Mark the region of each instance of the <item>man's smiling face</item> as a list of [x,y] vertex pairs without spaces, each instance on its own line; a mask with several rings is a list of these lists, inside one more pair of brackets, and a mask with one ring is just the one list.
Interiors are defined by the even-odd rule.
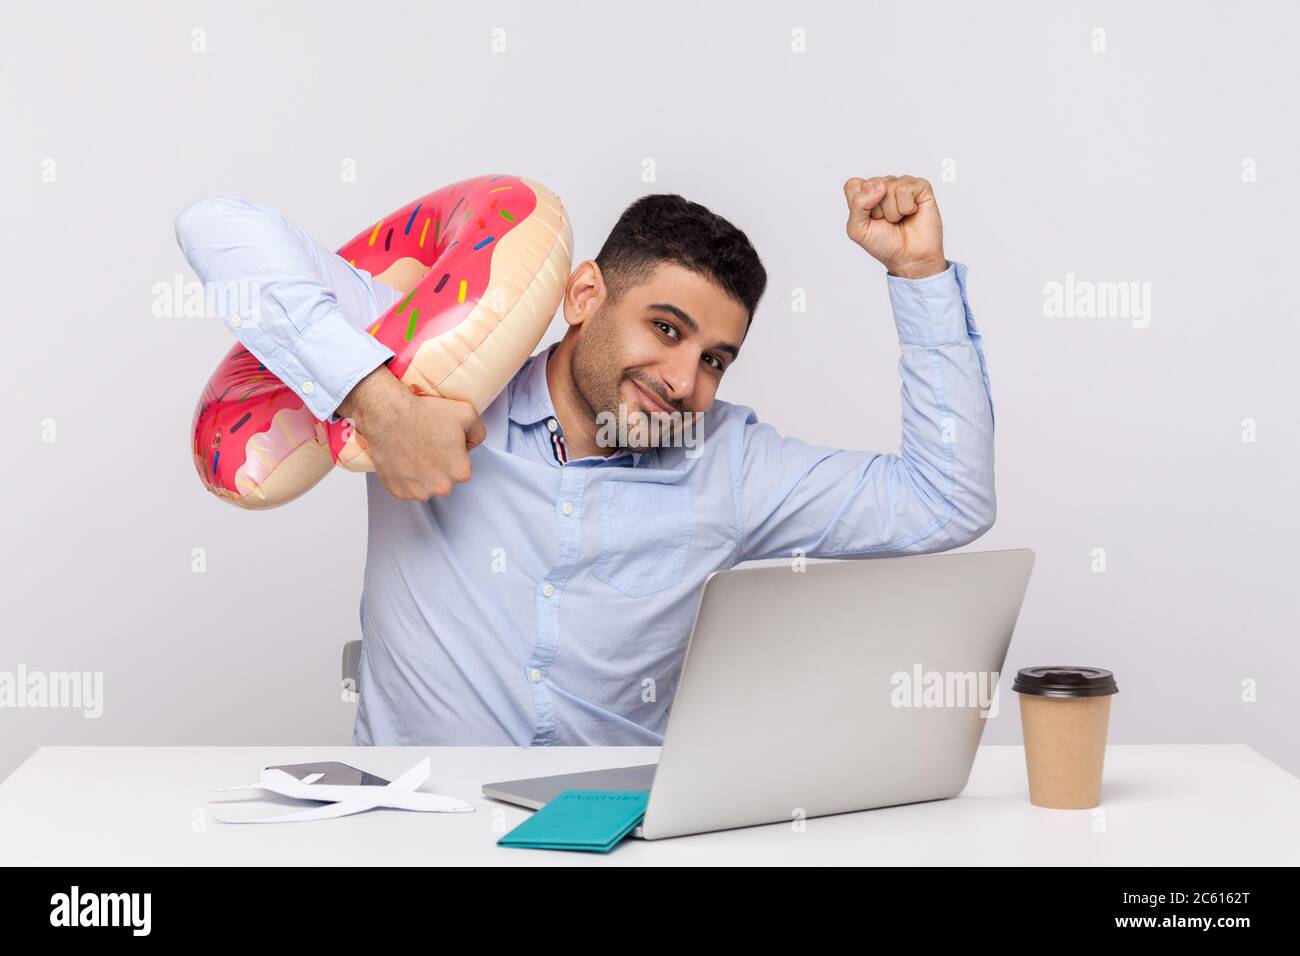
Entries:
[[[702,413],[711,406],[726,368],[736,359],[750,320],[746,308],[708,278],[674,262],[659,262],[649,280],[626,289],[620,301],[611,305],[607,299],[576,328],[572,369],[575,388],[597,422],[607,421],[602,412],[619,421],[620,403],[628,416],[638,412],[651,416],[672,413]],[[675,429],[663,428],[657,444],[671,441]],[[638,446],[629,421],[630,447]]]

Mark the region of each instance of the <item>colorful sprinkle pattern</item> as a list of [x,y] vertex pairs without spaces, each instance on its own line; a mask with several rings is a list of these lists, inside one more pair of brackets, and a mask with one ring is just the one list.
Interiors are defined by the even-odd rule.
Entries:
[[[405,373],[421,344],[459,325],[469,315],[488,287],[493,253],[503,236],[534,212],[538,200],[531,188],[516,176],[494,175],[466,180],[431,193],[390,214],[339,248],[338,255],[375,276],[401,258],[411,257],[432,268],[424,280],[366,330],[396,354],[388,366],[400,379]],[[253,489],[236,486],[235,476],[248,461],[244,480],[258,484],[301,443],[313,440],[328,446],[335,461],[348,436],[343,426],[319,422],[293,391],[278,380],[243,345],[236,345],[224,358],[203,390],[193,422],[193,450],[196,467],[208,489],[220,495],[242,499]]]

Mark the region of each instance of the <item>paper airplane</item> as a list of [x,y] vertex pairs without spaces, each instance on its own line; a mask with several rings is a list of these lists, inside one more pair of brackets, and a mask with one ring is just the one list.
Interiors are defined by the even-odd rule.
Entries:
[[428,812],[475,813],[473,805],[457,798],[417,791],[431,774],[431,760],[427,757],[399,777],[384,786],[358,785],[327,785],[314,783],[324,775],[317,772],[300,779],[282,770],[271,768],[263,769],[258,783],[231,787],[212,788],[212,793],[256,789],[266,790],[293,798],[327,802],[325,806],[310,808],[273,816],[250,819],[232,819],[213,815],[218,821],[228,823],[259,823],[292,822],[327,819],[384,807]]

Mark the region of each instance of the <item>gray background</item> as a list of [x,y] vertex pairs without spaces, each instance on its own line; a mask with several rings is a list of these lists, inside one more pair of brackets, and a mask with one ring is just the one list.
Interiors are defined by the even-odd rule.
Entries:
[[[850,176],[914,173],[936,184],[950,258],[969,264],[972,304],[985,337],[997,418],[998,524],[974,549],[1034,547],[1039,560],[1006,668],[1067,661],[1116,671],[1113,742],[1244,742],[1300,773],[1297,698],[1297,564],[1296,298],[1284,268],[1297,210],[1294,5],[1246,3],[907,5],[772,3],[530,4],[5,3],[0,9],[1,195],[5,302],[3,368],[12,460],[4,470],[3,669],[104,671],[105,714],[96,721],[66,710],[0,710],[0,776],[42,744],[347,744],[354,711],[337,689],[340,645],[356,636],[365,536],[364,481],[338,473],[288,508],[242,513],[204,492],[188,449],[194,400],[233,336],[214,319],[152,317],[153,283],[191,276],[171,234],[176,212],[200,195],[229,192],[274,206],[332,247],[418,194],[484,171],[527,174],[563,195],[575,227],[576,261],[593,256],[621,209],[644,192],[679,192],[730,218],[750,235],[770,272],[769,293],[720,397],[752,405],[781,430],[818,443],[896,451],[899,426],[898,352],[881,268],[845,237],[842,183]],[[1043,286],[1071,274],[1082,280],[1151,282],[1151,326],[1119,318],[1045,318]],[[1019,718],[1009,691],[985,742],[1018,742]],[[792,289],[807,290],[808,312],[791,311]],[[206,549],[207,573],[192,572],[192,549]],[[344,159],[356,159],[358,182],[341,182]],[[206,53],[191,51],[193,29],[206,30]],[[492,53],[492,29],[505,30],[506,52]],[[57,422],[57,442],[40,441],[44,420]],[[1106,573],[1092,571],[1094,548],[1106,549]],[[1242,441],[1243,419],[1255,419],[1257,441]],[[1106,52],[1092,51],[1094,28],[1105,30]],[[1257,701],[1241,700],[1245,680],[1257,681]],[[40,181],[52,157],[58,181]],[[801,27],[807,52],[790,49]],[[640,179],[650,157],[658,180]]]

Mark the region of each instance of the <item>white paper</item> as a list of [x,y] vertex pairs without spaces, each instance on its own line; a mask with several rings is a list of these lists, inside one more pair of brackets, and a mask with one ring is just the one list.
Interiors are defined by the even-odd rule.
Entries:
[[293,822],[334,818],[381,807],[419,811],[463,813],[476,811],[472,805],[458,798],[417,791],[431,774],[431,761],[427,757],[395,780],[383,786],[351,785],[315,785],[324,774],[312,774],[300,780],[285,771],[269,768],[261,771],[259,783],[232,787],[212,788],[214,793],[253,789],[263,789],[293,798],[328,802],[323,806],[297,810],[274,816],[250,819],[234,819],[212,815],[221,823],[260,823]]

